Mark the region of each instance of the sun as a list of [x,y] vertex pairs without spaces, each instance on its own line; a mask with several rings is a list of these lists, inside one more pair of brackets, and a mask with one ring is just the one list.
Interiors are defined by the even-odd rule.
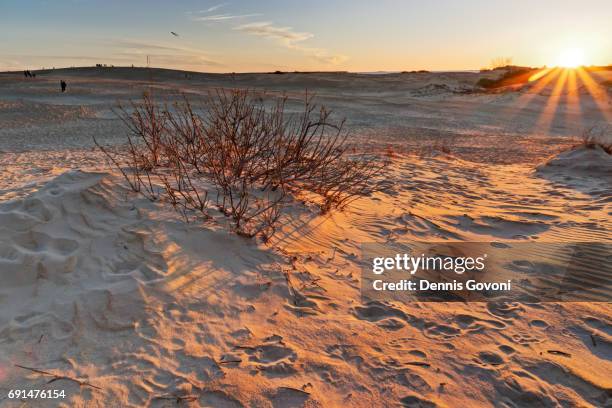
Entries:
[[566,68],[576,68],[580,66],[584,65],[584,53],[582,49],[578,48],[570,48],[564,50],[560,55],[558,61],[558,66]]

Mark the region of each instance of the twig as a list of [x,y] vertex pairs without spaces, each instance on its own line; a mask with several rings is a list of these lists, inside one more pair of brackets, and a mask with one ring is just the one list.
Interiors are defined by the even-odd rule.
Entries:
[[563,351],[555,350],[547,350],[547,351],[549,354],[558,355],[566,357],[571,357],[572,355]]
[[234,360],[222,360],[217,363],[221,364],[238,363],[242,362],[242,360],[240,359],[236,359]]
[[56,374],[35,368],[24,366],[15,363],[15,366],[20,368],[34,372],[39,374],[54,377],[46,383],[48,384],[62,379],[72,381],[82,386],[88,386],[95,389],[102,390],[102,388],[96,386],[88,382],[79,380],[72,377],[61,375]]
[[406,362],[403,364],[409,365],[425,367],[427,367],[428,368],[432,366],[429,363],[416,361],[409,361],[411,362]]
[[194,401],[198,399],[198,397],[194,395],[180,396],[172,394],[168,395],[155,396],[154,399],[168,400],[172,400],[176,401],[177,404],[183,401],[190,402]]
[[257,347],[249,346],[240,345],[236,345],[235,344],[234,349],[240,349],[251,350],[255,350],[256,348]]
[[302,389],[297,388],[293,387],[285,386],[281,388],[283,388],[287,390],[289,390],[303,393],[309,395],[311,395],[311,393],[307,391],[302,388]]
[[288,290],[293,299],[293,303],[297,306],[297,298],[296,291],[291,281],[291,279],[288,271],[284,271],[284,273],[286,280]]
[[337,247],[334,246],[333,251],[331,257],[328,258],[327,261],[328,262],[334,259],[335,257],[336,252],[337,248]]

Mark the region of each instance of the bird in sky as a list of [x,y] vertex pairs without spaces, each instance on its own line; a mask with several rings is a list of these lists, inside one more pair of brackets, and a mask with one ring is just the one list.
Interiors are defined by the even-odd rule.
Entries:
[[175,33],[177,32],[172,31],[170,32],[173,36],[178,37],[179,37],[179,34]]

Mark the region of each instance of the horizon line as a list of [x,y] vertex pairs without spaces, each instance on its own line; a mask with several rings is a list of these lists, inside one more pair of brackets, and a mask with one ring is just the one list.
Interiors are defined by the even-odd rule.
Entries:
[[[109,69],[118,68],[145,69],[155,69],[190,73],[223,75],[232,74],[277,74],[300,73],[339,73],[362,74],[382,74],[413,73],[425,73],[462,72],[471,73],[491,71],[510,67],[514,67],[534,69],[554,68],[554,66],[549,67],[545,65],[540,67],[535,67],[526,65],[510,64],[506,66],[491,68],[463,69],[438,69],[434,70],[428,69],[385,70],[360,71],[338,70],[280,70],[258,71],[229,71],[223,72],[201,71],[196,71],[177,68],[137,66],[135,65],[105,65],[101,66],[91,65],[73,66],[51,67],[42,67],[38,69],[31,69],[25,68],[0,71],[1,74],[12,73],[20,73],[24,71],[35,71],[33,72],[93,68]],[[612,64],[606,65],[582,65],[583,68],[611,68]]]

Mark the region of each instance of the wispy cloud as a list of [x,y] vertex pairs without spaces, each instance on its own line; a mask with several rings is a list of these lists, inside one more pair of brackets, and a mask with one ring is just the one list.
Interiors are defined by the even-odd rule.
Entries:
[[231,20],[252,17],[261,16],[261,13],[254,13],[252,14],[233,15],[231,14],[219,14],[204,16],[196,16],[192,17],[192,20],[197,21],[214,21],[212,22]]
[[157,66],[167,65],[168,66],[174,66],[178,63],[183,66],[196,67],[194,68],[205,66],[218,68],[226,66],[223,63],[209,59],[202,55],[184,54],[149,54],[150,60],[152,65]]
[[210,13],[219,9],[226,6],[229,3],[222,3],[209,7],[210,8],[194,11],[187,11],[184,13],[188,15],[203,14]]
[[282,26],[277,26],[270,22],[255,22],[238,26],[233,29],[244,32],[251,35],[259,36],[274,40],[280,41],[286,47],[300,52],[323,63],[336,65],[340,64],[348,59],[346,56],[332,53],[325,49],[305,46],[301,43],[314,37],[314,34],[307,32],[302,32],[294,31],[292,27]]
[[226,13],[222,13],[210,14],[228,5],[228,3],[222,3],[210,7],[206,9],[193,12],[187,12],[186,14],[190,16],[191,20],[195,21],[204,22],[218,22],[261,16],[261,13],[240,14]]
[[306,53],[311,57],[325,64],[339,65],[347,61],[348,57],[344,55],[338,54],[330,54],[327,50],[323,49],[315,48],[302,48],[301,50]]
[[212,6],[205,10],[205,12],[212,12],[217,10],[227,5],[229,3],[222,3],[220,4],[219,4]]
[[174,45],[166,43],[156,43],[137,40],[125,39],[114,39],[109,41],[105,41],[107,45],[129,49],[148,50],[180,51],[190,50],[188,48]]
[[208,57],[204,51],[186,46],[177,45],[161,42],[152,42],[130,39],[113,39],[104,43],[119,50],[114,54],[124,57],[135,57],[147,55],[152,59],[154,64],[157,63],[170,64],[179,62],[184,65],[196,66],[203,65],[218,67],[225,65]]
[[313,34],[306,32],[296,32],[290,27],[283,27],[275,26],[270,22],[253,22],[235,27],[236,30],[245,32],[254,35],[266,37],[272,39],[277,39],[289,46],[301,41],[304,41],[313,37]]

